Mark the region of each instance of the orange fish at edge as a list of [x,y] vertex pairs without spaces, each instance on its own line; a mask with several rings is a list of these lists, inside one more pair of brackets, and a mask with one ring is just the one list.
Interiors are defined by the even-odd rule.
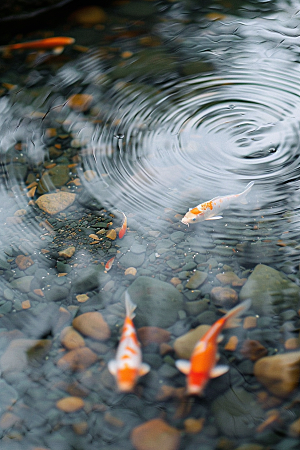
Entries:
[[70,37],[61,36],[59,37],[54,37],[42,39],[31,41],[17,43],[0,46],[0,51],[21,50],[31,49],[40,50],[52,49],[57,54],[61,53],[66,45],[74,44],[75,39]]
[[222,341],[222,336],[220,334],[222,330],[236,325],[235,319],[247,310],[251,306],[251,301],[249,298],[229,311],[222,317],[216,321],[206,333],[197,343],[191,356],[190,361],[184,360],[177,360],[175,363],[177,368],[187,376],[186,382],[187,388],[187,394],[192,395],[201,395],[210,378],[214,378],[225,374],[229,369],[229,367],[225,365],[215,365],[219,359],[218,348],[218,342]]
[[136,305],[131,300],[129,295],[126,291],[125,296],[125,300],[126,314],[121,337],[117,351],[116,358],[108,362],[108,369],[113,376],[115,377],[119,391],[124,392],[131,392],[133,389],[139,377],[148,373],[150,369],[149,365],[145,363],[142,363],[142,355],[139,342],[136,333],[134,325],[132,320],[135,316],[134,309],[135,311]]

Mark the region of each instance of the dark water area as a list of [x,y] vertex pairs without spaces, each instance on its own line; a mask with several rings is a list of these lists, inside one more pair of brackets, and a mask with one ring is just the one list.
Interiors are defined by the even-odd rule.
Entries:
[[[0,421],[0,450],[95,450],[156,450],[290,450],[299,448],[300,425],[299,390],[300,367],[299,190],[300,71],[299,66],[299,5],[295,2],[182,2],[130,1],[90,7],[75,4],[49,23],[36,20],[33,29],[14,34],[2,45],[68,35],[76,41],[60,49],[30,50],[3,49],[0,60]],[[201,395],[187,395],[186,376],[178,369],[180,360],[190,360],[196,343],[218,319],[239,304],[246,305],[236,326],[226,327],[214,345],[219,354],[206,374],[207,382]],[[133,320],[141,346],[142,360],[151,370],[141,375],[130,392],[121,392],[111,371],[122,333],[125,316],[125,299],[128,294],[137,306]],[[223,218],[187,224],[183,219],[188,211],[219,195],[224,205],[228,195],[242,193],[250,182],[255,183],[246,196],[235,197],[224,211],[214,213]],[[210,357],[206,356],[197,369],[199,374]],[[128,218],[126,234],[122,236],[124,217]],[[216,376],[214,364],[222,366]]]

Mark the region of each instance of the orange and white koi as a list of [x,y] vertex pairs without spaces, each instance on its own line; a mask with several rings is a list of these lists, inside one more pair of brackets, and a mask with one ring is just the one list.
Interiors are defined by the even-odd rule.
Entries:
[[40,50],[53,49],[56,54],[61,53],[66,45],[74,44],[75,39],[70,37],[61,36],[59,37],[54,37],[25,42],[18,43],[6,45],[4,46],[0,46],[0,51],[23,50],[29,49]]
[[115,257],[110,258],[106,263],[105,266],[105,271],[108,272],[111,268],[115,259]]
[[122,239],[124,236],[127,230],[127,218],[125,214],[123,213],[122,213],[124,218],[123,221],[121,228],[119,232],[119,239]]
[[108,369],[113,376],[115,377],[119,391],[124,392],[128,392],[132,391],[139,377],[148,373],[150,369],[149,365],[145,363],[142,363],[142,355],[139,342],[136,333],[134,325],[132,320],[135,316],[134,310],[136,309],[136,305],[131,300],[127,291],[125,294],[125,299],[126,315],[120,342],[117,350],[116,357],[114,360],[109,361],[108,365]]
[[184,360],[177,360],[175,363],[177,368],[182,372],[187,375],[186,386],[187,384],[187,394],[192,395],[194,394],[201,395],[206,385],[210,378],[214,378],[222,375],[228,371],[229,367],[225,365],[221,365],[215,366],[219,358],[217,344],[223,339],[220,334],[223,329],[238,325],[237,324],[235,319],[243,313],[250,307],[251,301],[249,298],[232,309],[225,315],[215,322],[202,338],[197,343],[191,355],[190,361]]
[[222,210],[229,208],[232,204],[236,203],[248,204],[246,197],[249,192],[254,184],[253,180],[246,187],[244,191],[238,194],[230,195],[222,197],[220,196],[201,204],[193,208],[190,208],[189,210],[182,219],[181,222],[189,226],[190,223],[199,222],[206,220],[212,220],[221,219],[223,216],[219,215]]

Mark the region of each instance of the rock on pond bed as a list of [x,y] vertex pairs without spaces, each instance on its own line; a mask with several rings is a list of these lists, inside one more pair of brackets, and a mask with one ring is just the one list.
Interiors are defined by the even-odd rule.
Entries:
[[175,323],[178,317],[178,312],[183,306],[183,301],[182,296],[176,288],[170,284],[159,280],[155,278],[151,278],[146,276],[140,276],[134,281],[128,289],[128,292],[133,302],[137,304],[136,316],[135,321],[137,327],[148,326],[155,326],[163,328],[167,328]]

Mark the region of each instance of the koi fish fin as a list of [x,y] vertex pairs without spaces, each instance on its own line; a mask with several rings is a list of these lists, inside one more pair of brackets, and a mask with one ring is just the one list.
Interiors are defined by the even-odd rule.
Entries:
[[175,361],[175,364],[178,369],[179,370],[186,375],[190,372],[191,366],[191,365],[190,361],[180,359],[182,360],[179,360]]
[[117,372],[117,364],[116,360],[110,360],[108,363],[108,369],[110,373],[114,376],[116,376]]
[[204,220],[216,220],[221,219],[224,217],[222,216],[215,216],[211,217]]
[[146,363],[142,363],[140,368],[139,371],[139,376],[143,376],[147,374],[150,370],[151,369],[149,365]]
[[126,290],[125,295],[125,301],[126,315],[133,319],[135,316],[134,310],[136,309],[137,305],[134,304],[130,298],[130,296]]
[[248,184],[245,189],[240,195],[239,193],[239,202],[243,204],[247,204],[248,202],[246,198],[246,196],[249,192],[254,184],[254,181],[253,181],[249,183]]
[[210,376],[211,378],[215,378],[220,376],[224,374],[229,370],[229,366],[223,365],[218,365],[220,366],[215,366],[210,372]]
[[244,313],[250,307],[251,303],[251,299],[246,300],[235,307],[228,312],[227,313],[224,317],[226,321],[224,328],[231,328],[237,326],[237,323],[235,319]]
[[223,341],[224,337],[222,334],[220,334],[217,339],[217,342],[218,344]]

